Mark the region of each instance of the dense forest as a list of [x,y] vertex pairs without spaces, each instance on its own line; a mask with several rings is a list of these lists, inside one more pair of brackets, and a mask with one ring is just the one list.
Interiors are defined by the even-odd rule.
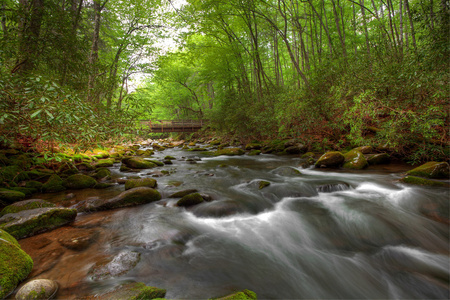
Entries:
[[208,119],[210,130],[218,134],[236,137],[243,141],[270,139],[296,138],[316,149],[333,149],[370,144],[392,151],[412,162],[435,159],[448,160],[449,109],[450,5],[446,0],[195,0],[178,1],[64,0],[4,0],[1,5],[0,52],[0,142],[4,145],[48,141],[88,146],[107,140],[116,140],[136,131],[136,123],[141,119]]

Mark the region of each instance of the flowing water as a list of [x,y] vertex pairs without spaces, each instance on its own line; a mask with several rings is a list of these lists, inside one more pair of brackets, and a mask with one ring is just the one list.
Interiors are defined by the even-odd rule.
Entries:
[[[295,299],[324,298],[359,299],[363,298],[392,299],[449,299],[449,228],[448,224],[449,188],[429,188],[404,185],[397,182],[405,168],[393,166],[356,172],[307,169],[298,168],[300,161],[297,157],[268,155],[229,157],[208,157],[199,155],[201,160],[192,164],[181,157],[194,157],[196,152],[168,149],[157,154],[160,158],[170,154],[178,159],[159,169],[170,171],[170,175],[157,178],[159,190],[164,198],[158,202],[136,207],[95,214],[78,216],[80,220],[96,216],[101,228],[101,237],[97,243],[81,253],[65,253],[54,268],[42,273],[39,277],[60,280],[62,297],[74,297],[106,291],[119,283],[132,280],[167,289],[167,299],[204,299],[226,295],[236,290],[249,289],[257,293],[259,299]],[[85,275],[98,257],[111,257],[125,250],[137,251],[142,255],[139,263],[126,275],[94,282]],[[168,198],[173,192],[193,188],[215,199],[187,209],[174,206],[177,200]],[[118,186],[109,190],[94,193],[118,193],[124,186]],[[259,181],[269,181],[270,185],[260,190]],[[120,173],[117,166],[112,169],[116,176],[123,176],[128,173]],[[136,175],[145,176],[150,170],[144,170]],[[22,244],[27,249],[27,243],[26,238]]]

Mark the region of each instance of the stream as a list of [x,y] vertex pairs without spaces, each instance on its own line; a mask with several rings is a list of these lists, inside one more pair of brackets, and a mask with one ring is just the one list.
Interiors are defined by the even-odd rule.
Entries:
[[[237,290],[248,289],[254,291],[260,299],[363,299],[449,299],[449,225],[432,218],[438,214],[448,221],[449,207],[449,188],[421,187],[401,184],[397,181],[410,166],[392,164],[360,171],[301,169],[299,156],[279,156],[267,154],[256,156],[213,157],[174,148],[155,153],[155,158],[162,159],[167,155],[174,156],[173,164],[156,169],[169,171],[169,175],[155,178],[163,200],[141,206],[90,214],[80,214],[71,228],[88,228],[97,232],[96,242],[83,251],[65,250],[55,241],[70,229],[66,227],[19,241],[21,245],[41,266],[41,270],[34,271],[34,277],[58,280],[60,287],[58,299],[70,299],[105,292],[122,282],[137,281],[167,290],[166,299],[205,299],[227,295]],[[125,275],[94,281],[87,274],[94,264],[126,250],[140,252],[140,262]],[[186,209],[175,206],[177,199],[167,198],[171,193],[187,189],[197,189],[200,193],[210,195],[213,200]],[[93,196],[112,197],[125,189],[122,184],[103,190],[72,191],[78,199]],[[70,201],[65,199],[67,192],[36,197],[67,206]],[[135,175],[143,177],[155,169],[132,173],[119,172],[120,163],[111,168],[114,178]],[[259,181],[269,181],[270,185],[260,189]],[[184,158],[195,158],[191,162]]]

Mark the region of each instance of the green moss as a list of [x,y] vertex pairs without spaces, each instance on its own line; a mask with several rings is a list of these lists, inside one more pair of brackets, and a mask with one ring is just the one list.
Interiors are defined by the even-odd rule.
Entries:
[[9,204],[19,201],[23,200],[26,196],[24,193],[17,191],[10,190],[4,189],[0,189],[0,199],[1,201],[6,203]]
[[21,187],[12,187],[9,189],[16,191],[24,193],[26,197],[30,197],[31,196],[35,193],[39,191],[38,190],[33,188]]
[[58,175],[54,174],[50,176],[50,177],[47,181],[47,182],[43,184],[42,189],[43,193],[44,192],[50,193],[63,191],[66,189],[63,185],[64,182],[63,181]]
[[76,209],[48,208],[49,209],[45,212],[27,220],[21,223],[11,224],[11,221],[6,223],[0,224],[0,228],[6,231],[11,234],[14,238],[18,239],[23,238],[34,235],[38,233],[56,228],[66,224],[73,221],[76,217],[77,213]]
[[307,159],[312,157],[313,159],[315,155],[313,152],[308,152],[304,154],[300,157],[303,159]]
[[400,178],[400,182],[417,185],[430,186],[442,187],[446,185],[443,182],[435,181],[423,178],[412,176],[407,176],[401,179]]
[[138,192],[137,192],[133,189],[127,190],[118,196],[123,198],[122,199],[118,205],[118,207],[148,203],[160,200],[162,198],[160,193],[156,190],[151,188],[143,187],[139,187],[135,189],[143,189],[142,191]]
[[18,283],[25,279],[31,271],[33,266],[33,262],[30,256],[23,251],[15,239],[4,231],[0,229],[0,299],[4,298],[14,290]]
[[107,168],[103,167],[96,170],[96,173],[92,176],[97,179],[104,178],[110,176],[111,176],[111,171]]
[[344,156],[345,160],[343,167],[343,168],[360,170],[365,168],[368,167],[368,163],[365,158],[363,154],[359,150],[353,149],[345,154]]
[[27,172],[24,172],[19,166],[15,165],[10,165],[12,166],[7,166],[0,168],[0,176],[2,176],[6,181],[17,182],[18,182],[29,179]]
[[89,188],[93,187],[97,183],[95,179],[89,176],[82,174],[76,174],[67,178],[66,182],[64,184],[66,188],[71,189],[82,189]]
[[137,283],[133,289],[133,290],[138,292],[138,294],[128,299],[131,300],[139,300],[156,299],[165,297],[166,291],[165,289],[162,289],[154,287],[146,286],[145,284],[141,283]]
[[176,205],[179,206],[189,206],[196,205],[200,203],[204,202],[204,200],[202,196],[198,193],[192,193],[183,197],[179,200],[178,201]]
[[156,165],[159,166],[164,166],[164,163],[160,161],[156,160],[145,160],[151,162]]
[[244,290],[243,290],[227,296],[219,298],[214,298],[210,300],[215,300],[257,300],[257,294],[252,291],[246,289]]
[[43,184],[41,182],[37,181],[27,181],[25,187],[28,188],[35,189],[39,191],[42,189]]
[[261,150],[259,150],[253,149],[255,150],[251,150],[248,154],[248,155],[253,156],[259,155],[261,154]]
[[112,167],[115,161],[113,158],[110,158],[106,159],[99,159],[94,165],[95,168],[110,167]]
[[315,164],[315,167],[318,168],[324,166],[328,168],[340,167],[343,163],[344,163],[345,159],[341,152],[333,151],[332,152],[328,152],[324,154],[319,158]]
[[418,176],[422,177],[438,179],[440,178],[444,179],[448,179],[449,177],[449,164],[445,162],[428,162],[414,169],[407,172],[408,175]]
[[270,185],[270,182],[266,181],[260,181],[259,184],[259,189],[262,189]]
[[28,210],[37,208],[48,207],[55,207],[55,204],[43,200],[37,199],[30,199],[32,200],[21,201],[8,206],[3,209],[0,213],[0,217],[6,214],[11,213],[16,213],[24,210]]
[[141,156],[146,156],[148,157],[153,155],[154,153],[155,152],[149,149],[145,149],[147,150],[136,150],[136,155]]
[[156,188],[157,184],[157,182],[155,179],[151,178],[141,178],[139,179],[130,179],[125,182],[125,190],[128,190],[132,188],[139,187],[145,187]]
[[124,163],[127,167],[135,169],[144,169],[153,168],[157,166],[156,164],[150,161],[144,159],[140,157],[133,157],[129,158],[126,158],[122,159],[122,163]]

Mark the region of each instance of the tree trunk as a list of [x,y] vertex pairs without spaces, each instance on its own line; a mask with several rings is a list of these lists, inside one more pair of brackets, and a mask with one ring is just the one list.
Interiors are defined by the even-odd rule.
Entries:
[[411,37],[414,50],[416,51],[416,43],[415,34],[414,25],[412,17],[409,6],[409,4],[408,0],[405,0],[404,5],[405,3],[405,8],[409,18],[411,30]]

